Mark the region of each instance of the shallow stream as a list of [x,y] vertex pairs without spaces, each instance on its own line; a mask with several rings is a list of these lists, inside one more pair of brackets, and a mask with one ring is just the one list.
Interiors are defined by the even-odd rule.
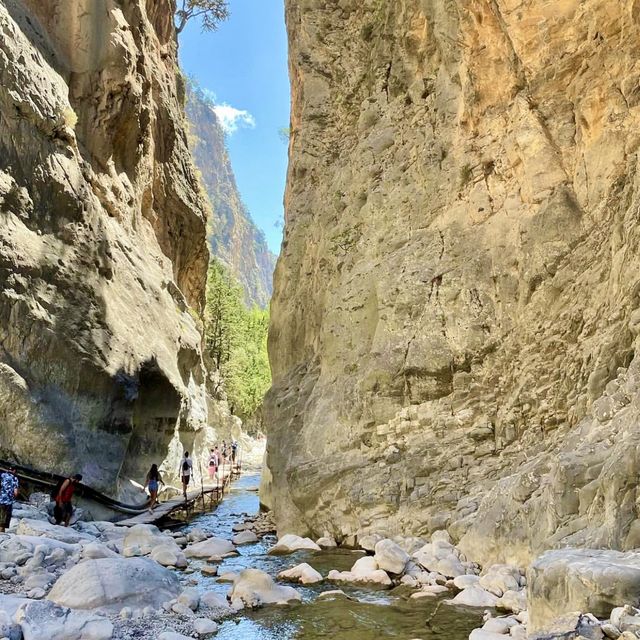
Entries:
[[[254,611],[244,611],[223,623],[216,637],[217,640],[313,640],[328,638],[343,640],[381,640],[387,638],[402,640],[422,639],[467,640],[470,630],[481,625],[481,611],[446,605],[441,598],[408,599],[411,592],[401,588],[386,590],[338,585],[326,582],[306,587],[295,585],[304,599],[301,604],[267,607]],[[261,542],[238,547],[239,556],[226,559],[219,567],[218,574],[250,568],[260,569],[275,577],[277,573],[306,561],[324,575],[331,569],[348,570],[362,553],[337,549],[319,552],[299,552],[285,556],[268,556],[267,550],[275,541],[275,537],[265,537]],[[249,515],[257,514],[259,507],[257,489],[259,474],[244,476],[238,480],[215,511],[197,516],[185,529],[200,528],[216,536],[230,539],[233,535],[232,527]],[[196,572],[194,576],[203,590],[213,590],[226,595],[230,588],[229,583],[219,583],[216,579]],[[341,588],[352,598],[317,600],[318,593]]]

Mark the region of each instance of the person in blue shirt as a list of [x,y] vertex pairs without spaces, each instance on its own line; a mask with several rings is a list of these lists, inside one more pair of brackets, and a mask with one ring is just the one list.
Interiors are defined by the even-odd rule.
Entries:
[[10,525],[12,514],[13,504],[18,494],[19,481],[15,473],[16,471],[14,467],[10,467],[7,471],[3,472],[0,476],[0,532],[4,532]]

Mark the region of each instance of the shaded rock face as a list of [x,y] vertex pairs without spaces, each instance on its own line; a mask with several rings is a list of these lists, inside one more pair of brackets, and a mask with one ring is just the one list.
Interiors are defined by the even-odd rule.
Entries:
[[241,198],[226,146],[224,132],[212,107],[211,101],[197,88],[188,83],[186,111],[190,130],[189,140],[195,163],[201,174],[202,183],[211,202],[212,210],[209,237],[212,254],[221,260],[242,285],[247,306],[257,305],[263,308],[268,306],[272,293],[272,281],[276,258],[269,250],[263,233],[254,223]]
[[527,561],[539,548],[563,542],[625,547],[640,535],[636,502],[638,471],[638,365],[633,359],[639,319],[637,147],[639,3],[565,0],[556,3],[492,1],[287,2],[293,101],[284,244],[275,277],[269,348],[275,382],[267,400],[269,482],[262,501],[274,507],[280,530],[349,536],[374,531],[423,534],[446,525],[472,558],[484,561]]
[[190,311],[202,309],[208,257],[204,211],[187,145],[183,119],[181,81],[177,71],[172,6],[170,0],[78,1],[64,7],[34,0],[8,0],[0,5],[0,455],[59,472],[81,471],[96,488],[112,490],[121,478],[143,478],[151,462],[178,460],[183,444],[189,448],[207,418],[199,332]]

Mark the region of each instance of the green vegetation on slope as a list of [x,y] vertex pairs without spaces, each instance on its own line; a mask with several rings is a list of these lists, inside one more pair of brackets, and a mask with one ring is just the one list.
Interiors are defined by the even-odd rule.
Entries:
[[208,274],[205,319],[205,333],[206,349],[210,358],[225,379],[225,387],[232,412],[245,420],[252,418],[260,408],[265,394],[271,383],[271,377],[267,352],[267,336],[269,320],[269,312],[256,306],[250,309],[244,305],[242,288],[220,262],[214,258],[210,265]]

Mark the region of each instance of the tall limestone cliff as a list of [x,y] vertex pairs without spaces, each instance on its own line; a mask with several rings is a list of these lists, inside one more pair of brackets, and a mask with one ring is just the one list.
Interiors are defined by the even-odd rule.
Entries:
[[225,135],[214,110],[212,102],[201,89],[188,81],[186,110],[190,129],[189,141],[196,165],[200,172],[203,186],[210,199],[212,210],[209,236],[212,254],[221,260],[241,284],[245,293],[245,300],[248,306],[257,305],[263,309],[268,306],[272,293],[272,281],[276,258],[269,250],[263,233],[255,224],[241,198],[225,142]]
[[433,0],[287,1],[293,105],[284,245],[276,271],[270,342],[274,384],[267,401],[269,475],[263,486],[263,501],[274,507],[280,530],[330,532],[342,537],[373,531],[422,534],[446,525],[474,559],[523,562],[546,545],[572,544],[632,548],[640,544],[640,361],[634,356],[640,327],[640,185],[638,167],[640,119],[640,3],[599,0]]
[[172,1],[168,0],[79,0],[62,4],[35,0],[1,0],[0,5],[0,455],[43,469],[63,472],[80,471],[95,488],[124,493],[130,477],[141,481],[151,462],[164,462],[170,476],[177,474],[177,458],[184,448],[203,447],[206,434],[207,405],[197,315],[202,306],[208,257],[204,209],[188,150],[183,115],[183,89],[177,69]]

